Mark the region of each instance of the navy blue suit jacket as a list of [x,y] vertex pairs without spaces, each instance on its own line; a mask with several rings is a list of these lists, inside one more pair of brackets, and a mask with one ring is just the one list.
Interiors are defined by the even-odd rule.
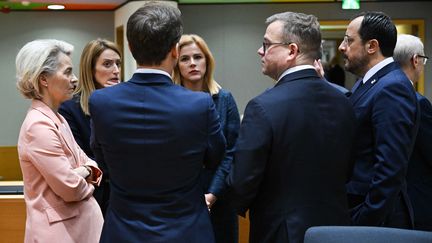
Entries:
[[352,142],[355,131],[355,116],[348,99],[340,92],[318,77],[315,69],[306,69],[286,75],[272,88],[250,101],[247,105],[241,126],[234,159],[233,168],[226,182],[231,186],[229,193],[234,207],[243,215],[249,208],[250,224],[250,243],[281,242],[303,242],[305,230],[311,226],[326,225],[346,225],[350,224],[345,186],[349,172]]
[[231,168],[234,153],[235,149],[235,145],[238,135],[240,124],[240,118],[236,103],[231,93],[225,90],[221,89],[218,94],[213,95],[213,100],[215,104],[222,130],[227,143],[225,156],[218,167],[215,169],[210,169],[204,168],[202,178],[203,176],[204,189],[206,193],[211,193],[217,196],[218,200],[221,199],[226,188],[225,180]]
[[352,220],[355,225],[400,227],[389,220],[394,212],[398,201],[403,200],[408,210],[404,210],[408,217],[412,215],[411,208],[406,191],[406,182],[405,178],[408,164],[418,127],[418,113],[416,97],[412,84],[397,64],[393,62],[385,66],[362,85],[358,81],[353,88],[353,92],[350,99],[355,111],[358,123],[358,133],[355,152],[355,165],[351,181],[347,185],[348,194],[364,197],[358,205],[352,205]]
[[130,81],[93,92],[90,98],[90,111],[92,118],[92,145],[97,159],[105,162],[109,171],[111,188],[110,201],[100,242],[213,242],[214,238],[210,220],[199,179],[200,172],[203,166],[215,168],[223,158],[225,150],[225,140],[222,133],[213,101],[208,94],[201,92],[193,92],[172,83],[170,78],[161,74],[149,74],[135,73]]
[[412,203],[414,214],[415,229],[432,231],[432,152],[432,105],[425,97],[417,93],[417,99],[419,103],[421,116],[419,130],[416,139],[415,144],[408,167],[407,179],[408,193]]

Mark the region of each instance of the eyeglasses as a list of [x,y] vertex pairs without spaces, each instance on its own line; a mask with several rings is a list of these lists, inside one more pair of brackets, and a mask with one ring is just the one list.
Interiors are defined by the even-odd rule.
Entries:
[[426,65],[427,61],[428,61],[429,57],[422,55],[417,55],[418,57],[423,58],[423,65]]
[[289,45],[293,43],[294,42],[285,42],[275,43],[267,42],[263,42],[262,45],[263,51],[263,55],[265,55],[267,50],[271,47],[269,46],[276,45]]

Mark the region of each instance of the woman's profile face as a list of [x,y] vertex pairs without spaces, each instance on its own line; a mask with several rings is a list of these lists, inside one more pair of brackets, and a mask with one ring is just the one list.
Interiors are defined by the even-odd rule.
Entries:
[[203,82],[203,79],[206,73],[206,59],[204,54],[198,46],[194,43],[186,45],[181,48],[178,62],[180,74],[183,82],[193,82],[191,83],[199,82]]
[[63,102],[72,98],[76,83],[76,78],[72,71],[72,62],[70,57],[64,53],[60,53],[58,58],[59,62],[59,66],[55,73],[45,76],[42,81],[41,85],[46,87],[46,92],[42,95],[51,101],[49,102],[55,106],[59,106]]
[[111,49],[105,49],[98,58],[95,65],[93,72],[94,72],[94,76],[96,83],[96,88],[101,88],[111,86],[119,83],[120,81],[121,61],[118,53]]

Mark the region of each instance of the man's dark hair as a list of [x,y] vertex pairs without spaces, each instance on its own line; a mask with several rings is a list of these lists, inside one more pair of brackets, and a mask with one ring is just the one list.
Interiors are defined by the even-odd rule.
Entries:
[[364,17],[358,32],[364,44],[367,40],[375,39],[378,41],[380,48],[381,52],[385,57],[389,57],[393,56],[394,49],[397,41],[397,32],[396,27],[389,16],[382,12],[362,12],[354,18],[362,16]]
[[127,23],[127,37],[132,54],[139,65],[160,65],[170,51],[178,42],[183,32],[183,28],[182,24],[180,11],[175,7],[167,3],[155,2],[151,2],[146,4],[131,15]]

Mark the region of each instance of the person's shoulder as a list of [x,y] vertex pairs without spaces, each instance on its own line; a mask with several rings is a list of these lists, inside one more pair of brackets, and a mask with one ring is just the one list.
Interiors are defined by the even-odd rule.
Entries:
[[344,87],[330,82],[326,80],[324,81],[329,85],[343,94],[345,94],[349,92],[349,90]]
[[213,102],[210,94],[206,92],[202,91],[192,91],[182,86],[178,85],[172,85],[170,89],[169,94],[172,99],[177,99],[181,100],[181,103],[186,103],[190,102],[194,103],[198,101],[207,100]]
[[225,89],[221,88],[217,94],[213,96],[217,96],[221,99],[233,99],[233,96],[231,92]]
[[430,110],[432,109],[432,105],[430,101],[424,96],[422,95],[418,92],[416,92],[416,97],[422,109],[426,109]]
[[416,96],[419,101],[428,101],[428,99],[424,96],[418,92],[416,92]]
[[49,116],[38,109],[30,109],[27,114],[25,118],[23,123],[23,127],[26,127],[27,132],[38,133],[44,127],[56,127],[55,123]]
[[128,82],[123,82],[116,85],[108,87],[97,89],[92,92],[90,96],[90,99],[92,99],[92,97],[105,96],[110,96],[110,97],[114,96],[118,94],[122,94],[122,90],[127,83]]
[[[396,68],[380,77],[377,83],[377,84],[383,88],[396,87],[399,89],[404,89],[413,93],[414,93],[414,90],[411,82],[405,74],[400,68]],[[371,81],[374,82],[374,80]]]

